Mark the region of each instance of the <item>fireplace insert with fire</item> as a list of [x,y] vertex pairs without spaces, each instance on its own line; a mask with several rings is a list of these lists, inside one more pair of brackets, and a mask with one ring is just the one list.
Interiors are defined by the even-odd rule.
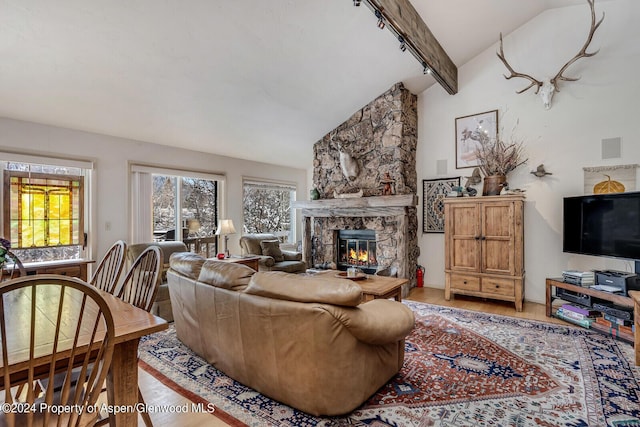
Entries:
[[377,269],[376,248],[376,239],[374,230],[340,230],[338,233],[337,265],[339,270],[345,270],[350,267],[357,267],[367,274],[371,274],[375,273]]

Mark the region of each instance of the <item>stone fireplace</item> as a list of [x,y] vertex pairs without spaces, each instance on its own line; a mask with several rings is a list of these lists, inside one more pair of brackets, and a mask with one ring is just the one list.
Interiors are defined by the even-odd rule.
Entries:
[[293,206],[302,210],[304,228],[303,245],[304,258],[308,265],[318,268],[346,268],[339,253],[341,230],[354,231],[368,230],[374,234],[376,264],[367,266],[371,272],[389,267],[396,267],[399,277],[409,278],[410,284],[402,293],[407,296],[410,287],[415,286],[415,274],[419,252],[417,241],[418,224],[417,217],[417,176],[416,171],[417,119],[417,97],[398,83],[360,110],[314,145],[313,185],[320,194],[320,200],[298,201]]

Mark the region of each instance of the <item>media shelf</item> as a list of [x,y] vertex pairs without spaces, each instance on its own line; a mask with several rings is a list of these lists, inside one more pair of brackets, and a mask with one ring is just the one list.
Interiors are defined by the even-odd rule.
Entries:
[[[580,286],[564,282],[559,278],[546,278],[546,317],[553,317],[553,309],[552,304],[554,299],[557,298],[553,293],[553,288],[560,288],[568,291],[590,296],[598,299],[608,301],[621,306],[632,308],[634,308],[634,299],[630,297]],[[625,336],[616,336],[624,341],[633,344],[633,337]],[[605,334],[610,335],[607,331],[597,327],[593,327],[592,329]]]

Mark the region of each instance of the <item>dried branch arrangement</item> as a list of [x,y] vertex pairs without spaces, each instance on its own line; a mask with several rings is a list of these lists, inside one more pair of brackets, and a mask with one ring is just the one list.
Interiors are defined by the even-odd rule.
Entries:
[[477,157],[480,163],[479,166],[485,176],[500,175],[506,175],[521,165],[527,162],[528,158],[525,158],[523,141],[515,141],[513,135],[509,144],[499,138],[493,140],[486,138],[481,140],[476,152]]

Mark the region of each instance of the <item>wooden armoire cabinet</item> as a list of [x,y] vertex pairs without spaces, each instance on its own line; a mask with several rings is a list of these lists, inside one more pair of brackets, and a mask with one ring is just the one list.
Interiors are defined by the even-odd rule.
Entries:
[[445,230],[445,299],[450,300],[452,294],[460,294],[515,302],[516,311],[522,311],[524,292],[524,196],[517,196],[493,196],[448,198],[444,199]]

